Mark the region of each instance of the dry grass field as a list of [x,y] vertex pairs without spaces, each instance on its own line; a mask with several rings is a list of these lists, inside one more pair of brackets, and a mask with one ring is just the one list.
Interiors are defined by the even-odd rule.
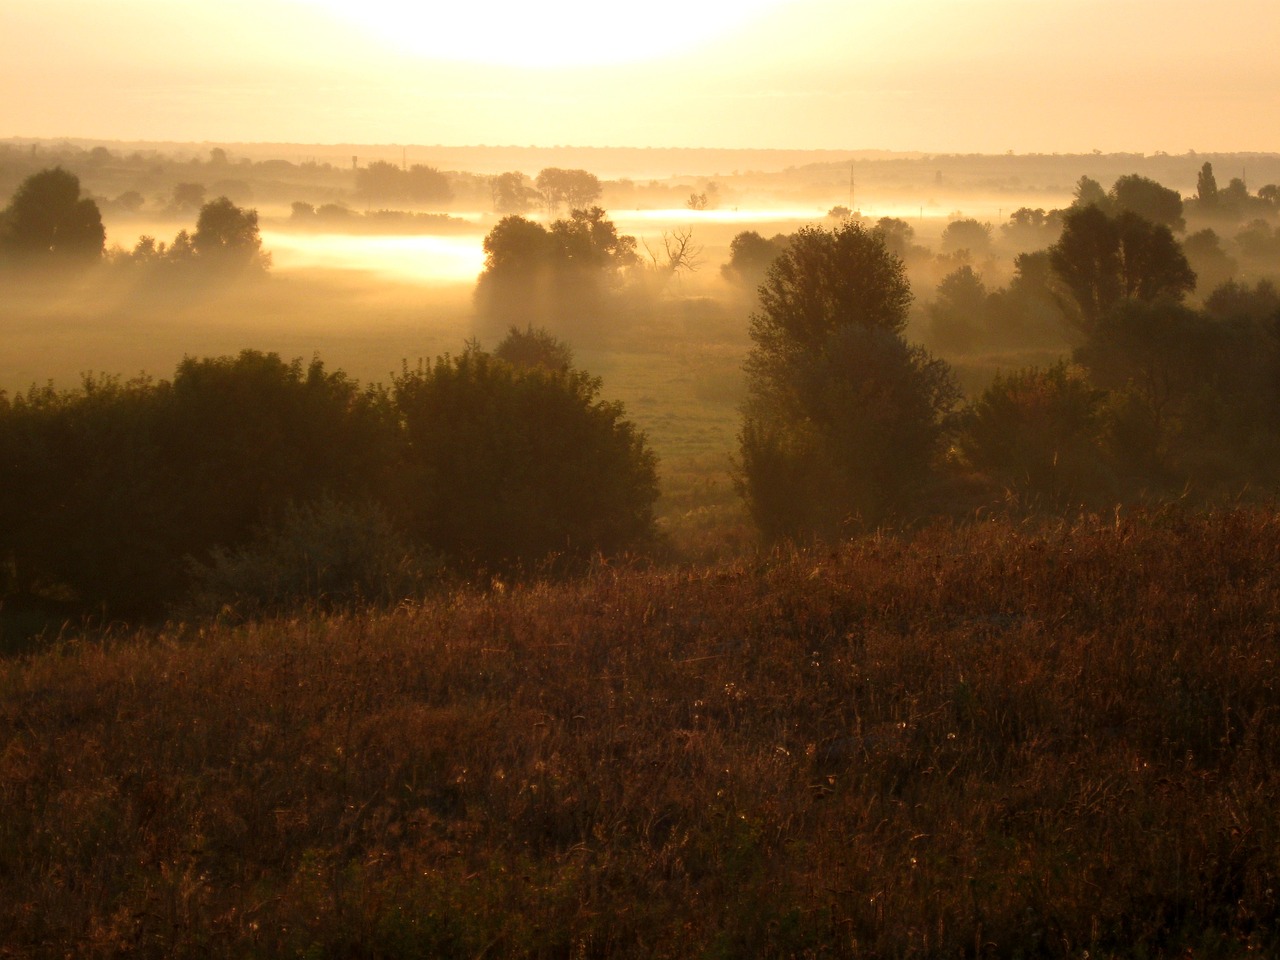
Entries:
[[1268,511],[1189,516],[1173,510],[1027,526],[994,521],[711,564],[655,569],[602,566],[580,581],[458,588],[391,611],[309,616],[237,626],[181,625],[74,640],[0,666],[0,957],[1237,957],[1274,955],[1280,947],[1280,809],[1277,805],[1280,518]]

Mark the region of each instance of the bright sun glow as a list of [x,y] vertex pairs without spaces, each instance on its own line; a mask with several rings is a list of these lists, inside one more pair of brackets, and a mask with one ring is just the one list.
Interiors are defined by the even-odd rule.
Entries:
[[644,5],[604,4],[597,0],[543,0],[537,3],[526,2],[414,4],[385,0],[308,0],[367,30],[384,42],[420,57],[524,67],[570,67],[652,60],[693,48],[744,24],[758,14],[787,0],[652,0]]

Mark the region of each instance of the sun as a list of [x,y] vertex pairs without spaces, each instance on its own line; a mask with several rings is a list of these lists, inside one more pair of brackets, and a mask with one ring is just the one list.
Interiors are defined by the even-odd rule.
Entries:
[[446,5],[401,3],[394,0],[306,0],[308,5],[324,9],[388,45],[418,57],[437,60],[538,68],[577,67],[656,60],[686,52],[745,24],[764,11],[790,1],[784,0],[652,0],[644,5],[603,4],[596,0],[553,0],[487,3],[461,0]]

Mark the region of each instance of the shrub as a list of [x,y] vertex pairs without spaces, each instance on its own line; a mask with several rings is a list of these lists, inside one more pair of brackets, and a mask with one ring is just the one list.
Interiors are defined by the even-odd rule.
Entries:
[[528,326],[523,330],[513,325],[506,336],[494,350],[494,357],[520,368],[540,368],[553,372],[567,372],[573,365],[573,352],[567,343],[551,334],[544,329]]
[[487,567],[505,567],[539,561],[551,555],[580,557],[623,550],[649,538],[654,533],[653,506],[657,496],[655,459],[642,434],[623,418],[622,405],[599,400],[601,381],[581,372],[515,367],[475,348],[456,358],[445,357],[399,376],[393,384],[393,399],[404,426],[406,445],[399,505],[413,534],[455,560]]
[[152,612],[181,598],[188,585],[187,557],[208,562],[217,546],[231,551],[249,541],[259,529],[281,519],[287,507],[328,496],[356,501],[374,495],[386,481],[395,447],[395,426],[384,394],[361,390],[341,373],[327,373],[320,361],[287,363],[274,354],[246,351],[235,357],[183,360],[172,382],[86,377],[77,390],[34,388],[0,410],[0,550],[11,572],[12,589],[20,593],[64,593],[86,607],[105,607],[114,614]]
[[190,607],[195,613],[216,614],[230,611],[239,616],[278,612],[305,606],[331,608],[362,602],[391,603],[419,592],[433,573],[439,573],[435,564],[418,557],[381,508],[373,503],[345,504],[325,497],[313,503],[287,506],[278,524],[261,529],[253,539],[238,548],[215,547],[207,564],[193,562],[191,571],[197,584]]
[[999,377],[964,414],[956,445],[966,462],[1023,503],[1045,508],[1063,508],[1083,503],[1103,503],[1112,491],[1100,444],[1101,418],[1105,394],[1089,385],[1081,369],[1061,362],[1045,370],[1033,369]]

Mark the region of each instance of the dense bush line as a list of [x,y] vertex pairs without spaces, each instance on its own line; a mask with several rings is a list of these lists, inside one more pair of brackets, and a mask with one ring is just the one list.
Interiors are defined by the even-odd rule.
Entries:
[[911,540],[873,536],[832,551],[796,552],[693,571],[636,572],[599,565],[589,578],[452,594],[389,613],[289,619],[124,637],[0,663],[0,926],[12,957],[110,956],[631,957],[1272,957],[1280,947],[1280,807],[1276,623],[1280,623],[1280,517],[1265,511],[1194,517],[1171,511],[1036,528],[1005,523],[928,529]]
[[[205,594],[233,560],[244,568],[247,548],[255,542],[282,563],[292,552],[279,541],[282,530],[306,540],[306,523],[324,527],[330,543],[336,530],[363,537],[351,515],[402,533],[404,548],[467,569],[499,570],[540,563],[552,555],[577,558],[632,548],[652,534],[656,482],[654,458],[619,406],[599,400],[600,382],[577,370],[511,365],[475,349],[403,372],[390,388],[362,387],[317,359],[306,365],[261,352],[182,361],[171,382],[87,377],[78,389],[34,388],[11,399],[0,397],[0,572],[4,592],[21,598],[58,597],[115,614],[151,613],[184,598],[198,579]],[[352,584],[340,584],[329,565],[310,572],[276,571],[274,581],[311,577],[311,600],[368,592],[370,571],[355,571]]]

